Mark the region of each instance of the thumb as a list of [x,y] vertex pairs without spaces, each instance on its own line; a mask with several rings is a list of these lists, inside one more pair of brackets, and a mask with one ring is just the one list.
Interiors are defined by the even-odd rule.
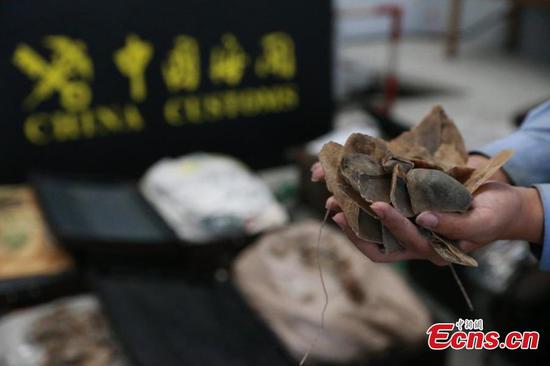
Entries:
[[485,222],[483,219],[481,210],[474,210],[476,209],[463,213],[440,213],[427,211],[420,214],[416,219],[416,223],[421,226],[436,232],[450,239],[463,239],[475,237],[479,234],[483,227],[486,227]]

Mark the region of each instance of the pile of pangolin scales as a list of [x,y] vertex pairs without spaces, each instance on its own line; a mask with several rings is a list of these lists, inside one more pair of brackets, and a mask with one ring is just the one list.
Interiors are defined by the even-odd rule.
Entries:
[[[475,169],[467,166],[468,154],[460,132],[441,107],[436,106],[417,127],[388,142],[381,139],[361,134],[352,134],[347,140],[344,146],[333,142],[326,143],[319,154],[319,160],[324,170],[327,187],[341,207],[350,227],[359,238],[379,244],[386,253],[402,249],[401,245],[390,232],[380,222],[369,205],[374,202],[387,202],[414,223],[415,216],[424,211],[449,212],[466,212],[471,206],[473,199],[472,194],[496,172],[513,154],[511,150],[502,151],[481,168]],[[418,227],[420,232],[428,239],[436,253],[448,262],[469,266],[477,266],[477,262],[458,248],[456,243],[424,228]]]

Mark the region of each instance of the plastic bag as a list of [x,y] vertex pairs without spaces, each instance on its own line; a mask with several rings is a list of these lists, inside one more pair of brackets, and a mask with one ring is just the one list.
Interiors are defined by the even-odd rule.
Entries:
[[181,239],[191,242],[202,243],[243,235],[253,234],[282,225],[287,222],[288,217],[283,207],[276,202],[267,185],[238,161],[226,156],[203,153],[197,153],[174,159],[163,159],[152,166],[141,180],[141,189],[144,195]]

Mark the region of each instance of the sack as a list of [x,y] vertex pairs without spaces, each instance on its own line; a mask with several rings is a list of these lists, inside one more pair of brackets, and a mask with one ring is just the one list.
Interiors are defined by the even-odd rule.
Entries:
[[[373,263],[363,255],[340,233],[331,228],[324,228],[320,245],[321,264],[330,301],[325,316],[324,329],[310,355],[312,359],[327,362],[344,362],[367,358],[369,353],[384,351],[395,345],[410,345],[423,340],[430,320],[429,312],[396,271],[387,265]],[[242,254],[237,260],[234,267],[235,281],[247,300],[268,323],[295,357],[302,357],[318,334],[322,307],[324,303],[324,295],[319,276],[316,245],[320,223],[316,221],[305,221],[264,236]]]

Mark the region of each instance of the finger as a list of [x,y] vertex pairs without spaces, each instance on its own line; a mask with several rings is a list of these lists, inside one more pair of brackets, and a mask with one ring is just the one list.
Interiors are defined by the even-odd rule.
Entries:
[[426,238],[421,234],[413,223],[388,204],[383,202],[374,202],[371,206],[381,221],[391,232],[400,243],[407,248],[425,258],[430,259],[440,258],[435,252]]
[[436,232],[450,239],[463,239],[466,237],[475,237],[485,232],[489,231],[492,226],[492,219],[487,213],[485,209],[481,208],[475,208],[465,213],[452,213],[422,212],[416,219],[416,223],[419,225]]
[[375,243],[363,240],[356,236],[347,223],[343,213],[338,213],[332,218],[341,229],[352,243],[365,255],[374,262],[381,263],[387,263],[412,259],[416,259],[420,258],[419,255],[407,249],[396,251],[386,254],[381,251],[379,245]]
[[464,239],[466,236],[470,238],[480,236],[482,237],[491,232],[496,224],[496,215],[489,209],[481,204],[477,196],[488,190],[499,190],[506,186],[504,184],[496,182],[487,182],[476,191],[470,210],[464,213],[448,213],[426,212],[421,213],[416,220],[417,224],[439,233],[451,239]]
[[334,197],[335,196],[332,196],[328,198],[325,205],[325,208],[330,211],[333,212],[338,213],[336,212],[341,212],[342,210],[338,203]]
[[324,171],[320,163],[321,162],[317,162],[312,165],[311,169],[311,181],[316,182],[318,182],[324,180],[324,175],[325,177]]

